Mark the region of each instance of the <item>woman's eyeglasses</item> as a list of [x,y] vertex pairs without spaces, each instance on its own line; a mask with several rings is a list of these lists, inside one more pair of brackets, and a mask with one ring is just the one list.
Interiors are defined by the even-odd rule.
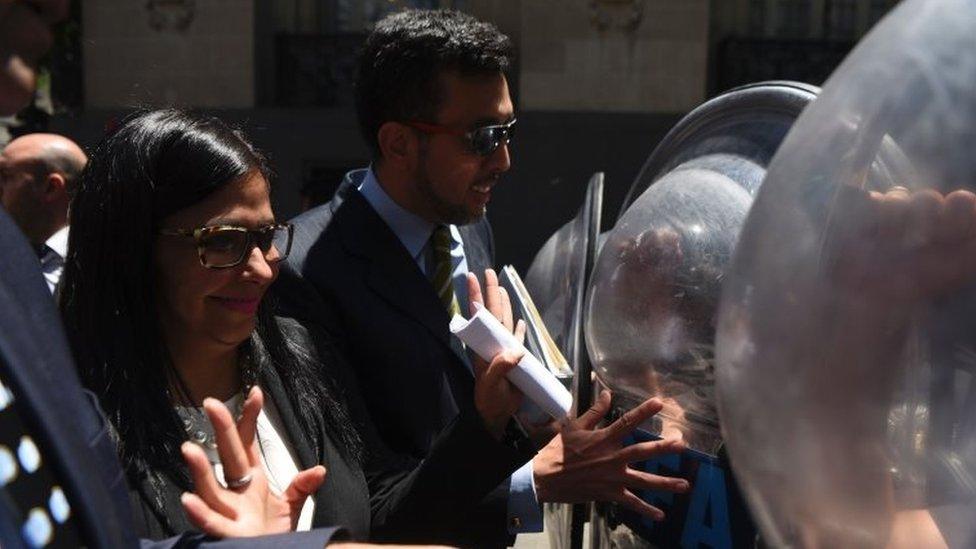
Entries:
[[225,225],[210,226],[191,229],[160,229],[160,235],[192,238],[196,244],[201,264],[206,268],[218,269],[234,267],[244,262],[254,246],[258,247],[264,255],[265,260],[270,263],[276,263],[284,259],[289,255],[293,238],[293,226],[289,224],[272,224],[267,226],[255,229]]
[[485,157],[489,156],[503,144],[507,144],[512,140],[516,120],[503,124],[482,126],[471,130],[467,130],[418,121],[405,122],[406,125],[427,134],[443,134],[454,135],[464,138],[470,151],[475,154]]

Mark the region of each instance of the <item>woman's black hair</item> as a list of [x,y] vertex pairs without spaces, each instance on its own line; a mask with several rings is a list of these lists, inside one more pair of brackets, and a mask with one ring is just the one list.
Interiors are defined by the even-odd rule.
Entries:
[[[164,472],[186,490],[191,484],[178,447],[188,438],[174,408],[174,398],[181,399],[182,385],[163,340],[157,307],[153,258],[159,225],[165,217],[200,201],[218,189],[256,171],[268,176],[267,162],[240,133],[218,119],[175,110],[136,113],[96,147],[82,175],[70,208],[71,232],[60,294],[60,306],[82,381],[99,399],[118,434],[120,456],[129,474],[138,476],[151,472]],[[267,359],[250,361],[259,381],[270,367],[276,370],[291,401],[307,439],[319,455],[321,429],[352,459],[360,460],[361,443],[328,372],[311,355],[295,352],[271,313],[269,304],[261,303],[254,335],[242,345],[242,355]]]

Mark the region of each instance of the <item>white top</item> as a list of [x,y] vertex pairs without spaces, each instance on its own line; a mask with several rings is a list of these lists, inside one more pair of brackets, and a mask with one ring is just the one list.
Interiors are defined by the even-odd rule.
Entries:
[[67,251],[69,231],[69,227],[65,226],[50,237],[44,244],[44,252],[41,257],[41,269],[46,282],[51,292],[54,293],[63,271]]
[[[292,443],[288,436],[276,406],[266,393],[264,404],[257,421],[257,438],[265,474],[268,480],[270,489],[275,495],[281,495],[299,472],[299,462]],[[305,502],[299,518],[296,531],[310,531],[315,507],[314,497],[309,497]],[[213,467],[215,477],[222,486],[226,486],[221,463],[216,449],[203,446],[204,450]],[[224,402],[229,410],[238,410],[243,396],[239,394]],[[198,408],[199,412],[206,418],[203,408]]]

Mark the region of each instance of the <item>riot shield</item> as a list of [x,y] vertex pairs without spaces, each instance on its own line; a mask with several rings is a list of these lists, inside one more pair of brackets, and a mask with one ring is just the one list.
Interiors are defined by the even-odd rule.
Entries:
[[644,492],[637,495],[666,512],[666,521],[655,523],[609,505],[599,505],[595,517],[594,534],[601,545],[712,547],[753,546],[756,534],[722,451],[723,444],[714,397],[714,338],[720,292],[739,234],[772,156],[800,112],[816,95],[816,87],[787,82],[771,82],[737,88],[702,105],[679,122],[653,152],[634,183],[623,212],[600,251],[588,290],[584,326],[586,347],[599,383],[614,391],[614,413],[621,413],[652,395],[663,400],[665,409],[637,431],[635,442],[662,437],[684,439],[690,450],[678,455],[633,465],[648,472],[682,476],[691,481],[692,491],[684,495]]
[[591,175],[583,202],[576,216],[553,234],[534,257],[526,276],[526,286],[556,344],[575,370],[580,358],[582,337],[581,322],[584,296],[587,278],[593,263],[600,226],[604,177],[602,171]]
[[976,547],[976,254],[976,87],[976,3],[964,0],[906,0],[891,12],[856,48],[824,86],[822,94],[799,119],[774,158],[743,231],[724,289],[717,335],[718,402],[722,429],[733,467],[765,536],[774,547]]
[[772,81],[741,86],[714,98],[698,107],[678,122],[649,156],[631,187],[622,205],[620,216],[624,214],[631,204],[653,183],[667,173],[679,169],[699,168],[724,174],[754,195],[760,185],[772,155],[797,117],[818,91],[817,86],[791,81]]
[[[591,370],[588,357],[583,346],[582,319],[585,291],[596,256],[600,233],[604,175],[601,171],[590,178],[583,203],[576,217],[568,222],[550,237],[535,257],[527,273],[526,286],[537,306],[547,328],[574,371],[572,391],[577,410],[586,410],[592,398]],[[545,529],[549,536],[551,549],[582,548],[583,530],[587,510],[585,504],[546,504],[544,508]]]

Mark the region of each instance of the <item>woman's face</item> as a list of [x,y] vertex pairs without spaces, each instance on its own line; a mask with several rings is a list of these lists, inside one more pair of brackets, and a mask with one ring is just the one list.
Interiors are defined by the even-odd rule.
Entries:
[[[251,248],[241,264],[230,268],[210,269],[201,264],[194,239],[186,237],[159,235],[154,256],[156,276],[157,302],[165,338],[169,347],[189,345],[195,348],[220,346],[235,347],[247,339],[255,327],[257,308],[266,290],[278,275],[278,266],[267,262],[257,246]],[[200,202],[170,215],[161,222],[161,229],[192,229],[215,225],[230,225],[256,229],[274,222],[267,181],[259,172],[254,171],[235,181],[228,183]]]

